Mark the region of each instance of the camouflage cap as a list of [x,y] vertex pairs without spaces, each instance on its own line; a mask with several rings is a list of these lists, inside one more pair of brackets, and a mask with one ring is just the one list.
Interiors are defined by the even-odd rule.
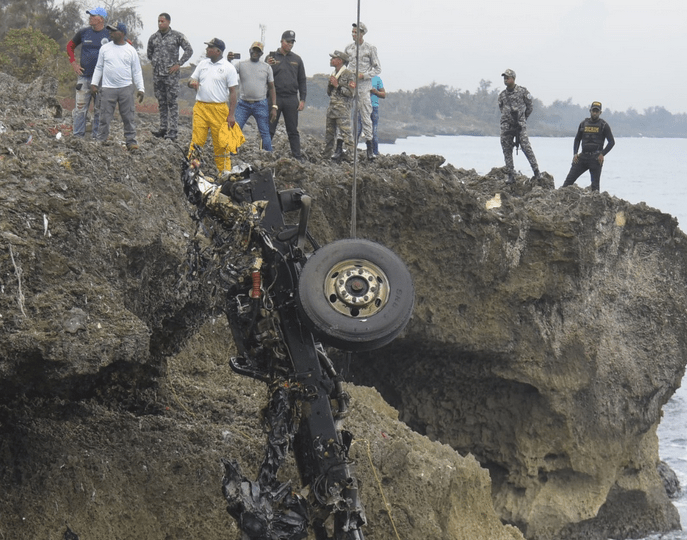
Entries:
[[329,54],[330,57],[335,58],[339,58],[345,62],[347,63],[351,60],[350,59],[349,55],[344,52],[337,50],[333,51],[335,52]]
[[602,106],[601,102],[597,101],[595,101],[591,103],[590,110],[594,110],[596,109],[600,111],[602,110]]
[[516,73],[511,69],[506,69],[502,74],[503,77],[511,77],[515,79],[516,77]]
[[359,24],[355,23],[352,24],[352,27],[357,28],[359,29],[361,34],[366,34],[368,30],[367,29],[366,25],[364,23],[360,22]]
[[257,41],[255,43],[254,41],[250,47],[250,51],[251,50],[255,48],[259,49],[260,51],[264,51],[264,46],[261,42]]

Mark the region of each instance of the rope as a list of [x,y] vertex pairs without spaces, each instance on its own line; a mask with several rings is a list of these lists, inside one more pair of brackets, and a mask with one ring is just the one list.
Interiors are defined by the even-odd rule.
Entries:
[[354,440],[352,444],[353,446],[358,442],[362,442],[366,443],[366,447],[367,451],[368,459],[374,475],[380,493],[388,515],[392,525],[396,538],[400,540],[400,536],[397,529],[391,513],[391,508],[389,503],[386,497],[382,486],[381,481],[378,475],[372,459],[370,442],[367,440]]

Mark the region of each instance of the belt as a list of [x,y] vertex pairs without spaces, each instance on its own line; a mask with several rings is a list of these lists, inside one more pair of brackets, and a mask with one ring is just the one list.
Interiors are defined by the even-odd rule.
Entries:
[[262,98],[264,99],[256,100],[252,100],[242,99],[242,101],[243,101],[250,104],[258,103],[264,101],[265,101],[266,98]]

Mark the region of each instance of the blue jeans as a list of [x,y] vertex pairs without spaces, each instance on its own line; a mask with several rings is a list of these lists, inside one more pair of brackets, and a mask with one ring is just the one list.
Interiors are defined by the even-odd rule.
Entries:
[[269,119],[269,104],[267,98],[263,100],[252,103],[242,100],[238,101],[235,111],[235,119],[242,130],[250,115],[254,117],[262,140],[262,148],[267,151],[273,151],[271,141]]
[[73,119],[73,136],[84,137],[86,128],[88,111],[92,100],[94,103],[94,108],[92,126],[92,137],[95,139],[97,135],[99,126],[100,92],[94,98],[90,91],[91,81],[90,77],[78,76],[76,86],[80,88],[76,90],[75,107],[72,113]]
[[373,151],[374,155],[379,155],[378,142],[378,133],[379,111],[379,107],[372,107],[371,117],[373,138],[372,137]]
[[[373,105],[370,119],[371,117],[372,129],[372,139],[373,151],[374,155],[379,155],[378,142],[378,133],[379,111],[379,107],[374,107]],[[360,138],[362,131],[362,119],[359,113],[358,124],[358,138]]]

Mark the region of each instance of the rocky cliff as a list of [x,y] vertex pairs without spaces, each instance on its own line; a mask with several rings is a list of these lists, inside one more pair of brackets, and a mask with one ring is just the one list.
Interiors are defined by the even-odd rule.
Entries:
[[[345,425],[357,438],[352,448],[368,518],[367,538],[518,539],[629,538],[680,527],[659,475],[656,430],[662,409],[684,374],[686,348],[684,275],[687,268],[685,240],[674,219],[656,210],[576,188],[554,191],[551,178],[506,189],[499,169],[486,176],[442,164],[439,156],[384,156],[358,166],[357,236],[383,243],[400,255],[412,272],[417,295],[414,316],[403,335],[384,349],[354,356],[349,366],[352,413]],[[221,457],[237,459],[253,475],[262,458],[264,439],[259,412],[268,400],[265,385],[234,374],[226,363],[234,348],[222,314],[209,222],[194,219],[194,208],[184,200],[179,177],[181,149],[140,131],[141,152],[129,155],[119,143],[100,145],[71,138],[47,80],[24,86],[0,73],[0,486],[0,533],[7,538],[58,538],[69,529],[83,538],[239,538],[220,493]],[[302,186],[314,199],[311,232],[322,243],[349,236],[353,166],[333,166],[316,158],[323,145],[307,140],[308,164],[288,159],[283,135],[274,155],[256,150],[254,132],[239,157],[259,169],[272,168],[280,187]],[[284,473],[299,484],[293,460]]]

